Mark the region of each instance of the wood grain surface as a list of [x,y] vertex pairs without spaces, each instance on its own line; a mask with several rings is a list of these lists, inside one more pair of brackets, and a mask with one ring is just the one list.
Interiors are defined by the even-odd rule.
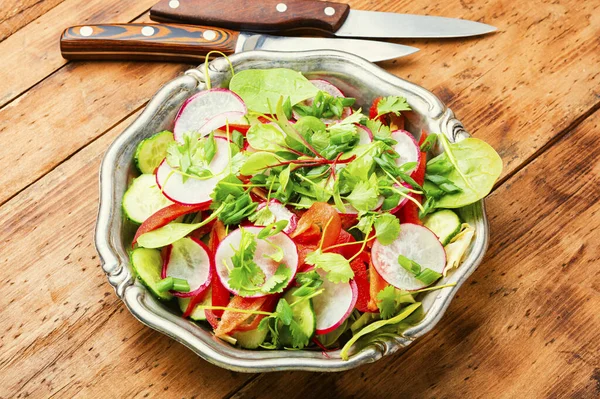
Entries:
[[62,60],[57,42],[61,32],[70,25],[99,23],[150,22],[146,13],[156,0],[123,1],[109,0],[0,1],[0,111],[0,213],[0,266],[4,291],[0,299],[0,398],[92,397],[239,398],[285,397],[564,398],[595,398],[600,396],[600,316],[599,227],[600,165],[595,159],[600,153],[600,38],[600,3],[557,0],[521,2],[514,0],[350,1],[352,8],[461,17],[496,25],[500,32],[480,39],[400,41],[421,48],[418,54],[381,65],[391,72],[430,89],[449,104],[470,132],[494,145],[505,161],[504,176],[486,204],[493,234],[487,258],[460,291],[438,327],[403,352],[356,370],[333,375],[295,372],[257,375],[233,373],[210,365],[176,342],[139,324],[116,297],[101,270],[92,241],[98,198],[97,173],[101,157],[112,140],[130,124],[155,91],[164,83],[191,66],[154,63],[79,63]]

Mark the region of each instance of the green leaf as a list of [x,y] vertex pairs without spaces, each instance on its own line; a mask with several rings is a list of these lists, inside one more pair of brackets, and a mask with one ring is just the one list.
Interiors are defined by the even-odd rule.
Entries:
[[268,152],[257,152],[250,155],[240,170],[241,174],[248,176],[261,172],[268,168],[272,165],[275,165],[281,162],[280,158],[273,154]]
[[[230,195],[223,203],[223,209],[218,218],[225,224],[228,225],[239,224],[244,219],[255,213],[258,203],[253,201],[248,191],[243,193],[243,194],[237,197]],[[212,206],[216,206],[215,202],[213,202]]]
[[260,239],[264,239],[268,237],[270,237],[277,234],[287,227],[289,221],[284,219],[279,221],[270,223],[266,226],[258,233],[257,237]]
[[423,152],[429,152],[433,147],[437,141],[437,135],[435,134],[429,134],[423,142],[420,147],[420,151]]
[[303,349],[309,342],[310,337],[308,337],[304,331],[301,326],[296,320],[292,320],[289,326],[292,338],[292,345],[294,348]]
[[261,288],[262,292],[267,294],[280,293],[286,288],[291,277],[291,272],[290,268],[283,264],[280,264],[274,275],[267,279]]
[[260,123],[252,126],[247,132],[246,137],[251,147],[259,151],[277,152],[283,150],[287,147],[285,141],[285,136],[279,127],[273,124],[264,124]]
[[375,174],[372,174],[369,180],[358,182],[352,191],[350,195],[346,196],[346,200],[355,208],[359,211],[365,212],[374,208],[377,204],[379,200],[378,197],[378,189],[377,178]]
[[237,197],[243,195],[244,191],[242,185],[242,181],[238,179],[234,174],[230,174],[219,181],[211,193],[211,197],[214,201],[221,202],[225,201],[229,196]]
[[[459,208],[473,203],[485,197],[491,190],[502,171],[502,160],[490,145],[479,139],[469,138],[453,144],[448,143],[443,135],[441,139],[445,149],[445,152],[428,162],[428,170],[430,163],[434,165],[439,162],[452,164],[453,168],[445,173],[437,171],[437,175],[442,175],[462,191],[444,195],[434,204],[438,208]],[[428,190],[436,188],[431,182],[425,182],[424,189]]]
[[283,169],[279,175],[278,179],[279,179],[280,186],[279,190],[283,193],[286,189],[290,178],[291,169],[292,165],[291,164],[289,165]]
[[282,98],[289,97],[291,106],[302,101],[313,97],[320,91],[299,72],[290,69],[278,68],[271,69],[250,69],[237,72],[230,81],[229,89],[240,96],[250,110],[261,113],[270,113],[273,111],[270,106],[274,105]]
[[211,132],[209,136],[209,137],[204,140],[204,159],[208,165],[209,164],[210,164],[216,154],[217,149],[213,131]]
[[398,116],[401,111],[410,111],[411,109],[406,99],[407,98],[396,96],[383,97],[378,103],[377,108],[378,116],[385,115],[385,114],[392,113]]
[[376,139],[386,139],[391,137],[391,132],[390,128],[382,123],[381,121],[377,120],[368,119],[366,122],[366,126],[371,130],[373,134]]
[[389,245],[397,239],[400,232],[400,222],[397,217],[393,215],[388,213],[384,213],[379,215],[375,220],[374,225],[376,233],[377,239],[381,244],[385,245]]
[[392,318],[386,320],[382,320],[374,322],[366,326],[355,334],[349,341],[345,344],[340,353],[342,359],[347,360],[349,351],[357,340],[363,336],[370,333],[375,331],[387,325],[396,324],[400,322],[412,314],[415,310],[421,306],[421,302],[417,302],[406,307],[396,316]]
[[241,296],[251,295],[260,290],[260,286],[265,283],[265,276],[263,272],[254,261],[254,257],[257,245],[256,238],[254,234],[242,228],[240,243],[237,249],[233,248],[234,252],[231,261],[233,268],[230,272],[228,282],[232,289],[238,290]]
[[396,312],[396,291],[395,287],[389,285],[377,294],[377,305],[380,311],[380,315],[382,319],[388,319],[393,316]]
[[309,253],[306,257],[305,262],[308,264],[321,269],[328,273],[326,276],[328,280],[334,283],[347,282],[354,277],[354,273],[351,268],[348,260],[341,255],[336,253],[323,253],[321,249],[317,249],[316,251]]
[[255,222],[256,225],[261,226],[266,226],[274,223],[276,219],[270,208],[268,204],[249,217],[249,221]]
[[290,325],[293,319],[293,310],[284,298],[281,298],[278,303],[276,309],[277,318],[285,325]]

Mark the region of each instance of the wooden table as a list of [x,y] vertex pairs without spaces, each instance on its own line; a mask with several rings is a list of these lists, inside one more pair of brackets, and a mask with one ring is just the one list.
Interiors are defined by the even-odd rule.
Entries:
[[183,397],[187,398],[298,397],[516,397],[587,398],[600,397],[600,162],[600,2],[568,0],[423,0],[351,1],[355,8],[461,17],[496,25],[500,32],[480,39],[402,41],[422,48],[416,55],[382,65],[388,70],[432,90],[455,111],[470,132],[494,145],[504,160],[505,172],[486,204],[492,228],[491,245],[485,260],[461,290],[435,330],[402,352],[371,365],[337,375],[294,372],[249,375],[231,372],[212,366],[172,340],[140,324],[128,312],[105,279],[92,241],[97,208],[99,161],[110,142],[132,122],[158,87],[191,66],[154,63],[68,63],[59,56],[58,36],[66,26],[85,23],[149,21],[147,9],[157,0],[2,0],[0,7],[0,194],[0,262],[2,294],[0,298],[0,397]]

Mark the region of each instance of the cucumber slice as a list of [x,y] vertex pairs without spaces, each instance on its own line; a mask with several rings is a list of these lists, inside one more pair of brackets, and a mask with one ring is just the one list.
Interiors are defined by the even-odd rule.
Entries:
[[130,258],[133,268],[138,278],[158,299],[164,300],[168,300],[172,298],[171,294],[167,292],[161,292],[156,289],[156,285],[161,279],[161,273],[163,262],[160,251],[156,249],[138,248],[132,251]]
[[461,222],[457,214],[450,210],[440,210],[426,216],[423,220],[424,225],[432,231],[439,239],[443,246],[448,244],[452,238],[460,232],[461,226]]
[[[200,309],[196,307],[189,316],[191,320],[200,321],[206,320],[206,315],[204,309]],[[187,309],[189,303],[192,298],[190,297],[179,297],[178,302],[181,312],[184,313]],[[203,301],[199,302],[197,306],[208,306],[212,305],[212,298],[211,289],[209,288]]]
[[262,329],[258,329],[248,331],[238,332],[233,332],[232,337],[236,339],[238,344],[243,348],[248,349],[255,349],[259,347],[264,341],[266,337],[269,330],[268,328]]
[[174,141],[173,134],[168,131],[162,131],[140,142],[137,147],[134,157],[135,163],[140,172],[144,174],[153,174],[155,170],[166,156],[168,146]]
[[[316,323],[317,321],[313,306],[312,299],[307,299],[293,306],[293,317],[298,323],[304,332],[309,338],[314,335],[316,328]],[[282,345],[288,347],[292,347],[292,338],[290,330],[287,326],[280,325],[279,333],[280,331],[279,339]],[[283,297],[289,304],[296,302],[299,298],[292,295],[298,288],[293,288],[288,290]]]
[[156,182],[155,176],[150,174],[144,174],[133,180],[123,197],[123,209],[127,217],[134,222],[140,224],[157,211],[174,203],[164,196]]

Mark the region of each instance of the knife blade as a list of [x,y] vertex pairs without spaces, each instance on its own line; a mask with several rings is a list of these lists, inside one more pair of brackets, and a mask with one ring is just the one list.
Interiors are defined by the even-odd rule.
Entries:
[[315,33],[345,37],[384,38],[451,38],[481,35],[495,31],[495,27],[474,21],[452,18],[370,11],[353,10],[346,4],[314,0],[239,0],[162,0],[150,10],[150,16],[154,21],[207,25],[239,30],[247,30],[266,33]]
[[227,55],[250,50],[285,51],[299,51],[325,49],[344,51],[355,54],[374,62],[392,59],[414,53],[419,50],[413,47],[392,43],[363,40],[296,37],[283,37],[247,32],[240,32],[213,27],[167,24],[114,24],[75,26],[65,29],[60,40],[61,52],[64,58],[74,60],[133,60],[186,62],[195,63],[204,60],[205,55],[211,51],[219,51]]

